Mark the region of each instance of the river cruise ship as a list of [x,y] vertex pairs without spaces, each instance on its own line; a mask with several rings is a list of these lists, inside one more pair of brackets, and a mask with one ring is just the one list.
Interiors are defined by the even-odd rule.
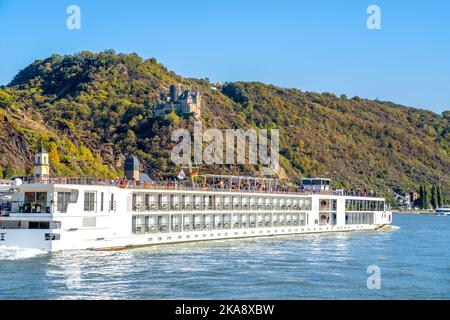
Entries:
[[314,233],[357,231],[378,229],[391,223],[392,213],[386,209],[385,200],[374,195],[330,189],[328,179],[309,179],[303,188],[294,190],[280,187],[277,180],[260,178],[233,176],[204,175],[196,178],[199,183],[189,184],[170,181],[166,182],[103,181],[91,179],[58,178],[32,179],[20,185],[10,201],[10,209],[1,213],[0,222],[0,246],[41,249],[50,252],[63,250],[86,249],[119,249],[168,243],[224,239]]
[[125,160],[124,167],[125,178],[113,180],[102,180],[87,178],[50,178],[49,154],[42,147],[35,156],[34,177],[27,179],[15,179],[11,186],[13,194],[4,199],[0,212],[0,246],[37,249],[51,252],[65,250],[112,250],[168,243],[313,233],[358,231],[380,229],[391,224],[392,214],[386,207],[385,200],[369,192],[333,190],[329,179],[315,178],[304,178],[300,188],[282,186],[276,179],[205,174],[188,180],[185,174],[167,181],[155,181],[141,173],[138,159],[130,154]]

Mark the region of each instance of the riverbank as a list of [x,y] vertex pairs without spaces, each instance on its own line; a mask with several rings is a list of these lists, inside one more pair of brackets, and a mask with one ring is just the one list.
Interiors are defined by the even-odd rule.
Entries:
[[432,210],[423,210],[405,209],[399,209],[397,210],[393,210],[393,213],[400,214],[434,214],[435,212],[435,211],[431,209]]

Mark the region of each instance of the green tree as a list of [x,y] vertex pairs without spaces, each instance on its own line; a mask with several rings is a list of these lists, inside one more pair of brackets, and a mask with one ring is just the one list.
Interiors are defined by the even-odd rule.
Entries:
[[13,177],[15,173],[13,166],[10,162],[6,167],[3,173],[3,177],[9,179]]
[[437,208],[438,206],[438,193],[436,185],[432,185],[431,192],[431,204],[432,208]]
[[437,201],[438,207],[443,207],[444,205],[444,201],[441,187],[440,186],[439,184],[437,187]]
[[424,198],[425,194],[424,187],[423,185],[420,185],[419,189],[419,193],[418,206],[421,208],[425,207],[424,206]]
[[166,115],[167,122],[168,121],[171,125],[174,124],[178,123],[180,119],[178,115],[174,112],[172,112]]
[[431,198],[430,189],[428,185],[424,185],[423,188],[424,192],[422,193],[424,194],[422,208],[425,209],[430,209],[431,205]]

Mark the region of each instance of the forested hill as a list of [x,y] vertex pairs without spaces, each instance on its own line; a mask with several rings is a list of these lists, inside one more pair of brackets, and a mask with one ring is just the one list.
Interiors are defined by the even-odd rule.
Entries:
[[[119,176],[124,156],[129,150],[137,155],[148,172],[152,175],[177,172],[170,160],[170,152],[174,144],[170,140],[171,130],[181,127],[192,128],[193,118],[182,118],[172,115],[163,120],[152,117],[161,92],[167,92],[171,83],[180,83],[183,89],[197,88],[203,93],[202,118],[204,128],[280,128],[281,145],[280,150],[283,175],[296,182],[302,176],[320,176],[333,178],[337,186],[374,189],[385,192],[392,190],[417,190],[421,183],[439,184],[448,196],[450,190],[450,112],[439,115],[432,112],[410,108],[386,102],[315,93],[283,88],[256,82],[238,82],[221,85],[210,83],[208,79],[184,78],[168,70],[154,59],[144,60],[135,54],[125,55],[109,51],[101,53],[84,52],[66,56],[54,55],[47,59],[36,61],[18,73],[9,85],[0,89],[0,178],[31,174],[33,153],[42,142],[50,151],[51,169],[54,175],[86,175]],[[239,166],[201,167],[202,172],[229,172],[243,174],[255,174],[258,168],[245,165]]]

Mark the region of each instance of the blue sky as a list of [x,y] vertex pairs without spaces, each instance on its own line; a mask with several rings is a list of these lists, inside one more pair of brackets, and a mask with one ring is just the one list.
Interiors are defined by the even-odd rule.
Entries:
[[[286,87],[294,87],[305,91],[328,92],[384,100],[431,110],[439,113],[450,109],[450,1],[402,0],[390,1],[372,0],[318,0],[314,1],[272,0],[183,1],[179,0],[155,1],[86,1],[82,0],[60,1],[23,1],[0,0],[0,85],[6,85],[18,71],[37,59],[43,59],[54,53],[69,54],[85,50],[100,51],[111,49],[125,53],[136,52],[144,58],[154,57],[170,69],[183,76],[203,78],[207,77],[214,82],[239,81],[260,81]],[[73,3],[81,8],[81,30],[66,29],[66,8]],[[367,6],[375,4],[381,8],[381,30],[370,30],[366,28]]]

